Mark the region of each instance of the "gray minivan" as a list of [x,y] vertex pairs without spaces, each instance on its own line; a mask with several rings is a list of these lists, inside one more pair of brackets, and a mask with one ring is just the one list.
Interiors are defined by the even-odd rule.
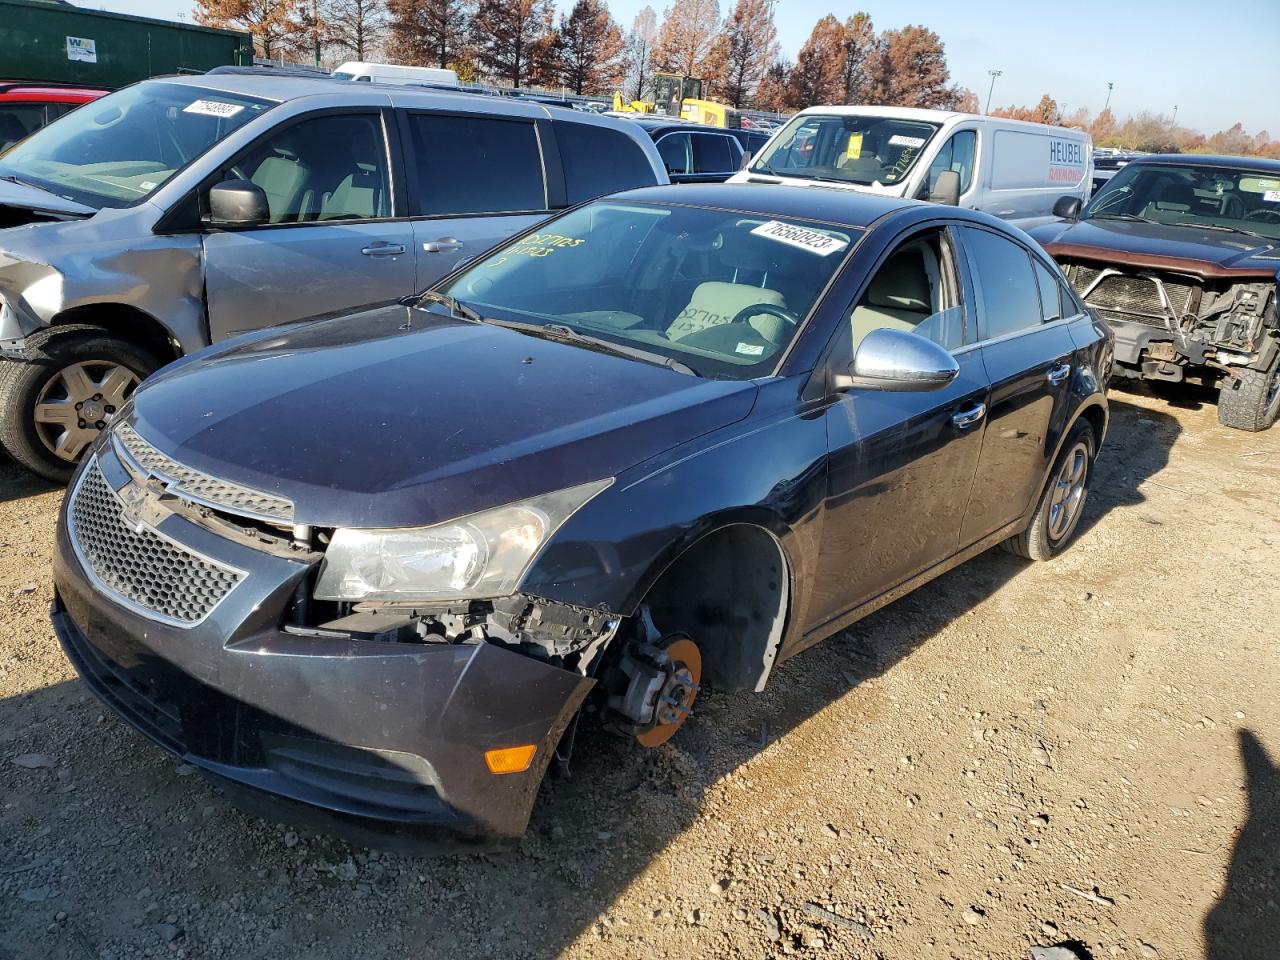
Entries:
[[65,482],[82,453],[146,375],[164,363],[248,329],[399,299],[429,285],[462,262],[557,210],[616,190],[668,182],[663,163],[649,136],[623,121],[505,99],[307,78],[223,75],[156,79],[126,88],[54,123],[0,155],[0,439],[13,458],[45,477]]

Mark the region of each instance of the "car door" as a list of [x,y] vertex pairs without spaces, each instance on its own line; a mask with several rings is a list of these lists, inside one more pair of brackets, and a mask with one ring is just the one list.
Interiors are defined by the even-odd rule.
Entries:
[[897,392],[855,387],[842,393],[825,412],[829,447],[828,488],[820,554],[809,618],[815,629],[955,554],[982,442],[988,385],[980,354],[965,347],[972,301],[950,229],[936,226],[907,236],[892,248],[848,314],[848,346],[835,352],[841,367],[868,331],[883,326],[920,333],[951,350],[961,371],[949,385],[935,391]]
[[465,261],[549,215],[551,202],[543,157],[552,147],[549,125],[527,118],[410,109],[402,112],[418,286],[425,289]]
[[[1076,347],[1069,330],[1069,318],[1062,318],[1056,279],[1036,254],[1007,234],[983,227],[967,226],[959,229],[976,288],[978,348],[991,385],[988,419],[973,492],[961,532],[962,543],[972,543],[999,530],[1021,517],[1041,490],[1045,475],[1071,412],[1068,405]],[[1046,272],[1047,291],[1042,304],[1036,266]]]
[[398,299],[415,291],[415,269],[410,222],[395,217],[391,155],[384,113],[371,110],[306,115],[272,131],[239,155],[223,171],[221,179],[245,179],[257,184],[267,194],[270,222],[247,229],[208,231],[202,236],[207,307],[212,342],[239,332],[325,313]]

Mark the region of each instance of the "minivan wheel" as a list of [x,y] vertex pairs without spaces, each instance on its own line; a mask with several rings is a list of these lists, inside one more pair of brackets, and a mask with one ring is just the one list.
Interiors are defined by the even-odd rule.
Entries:
[[1003,546],[1010,552],[1027,559],[1039,561],[1052,559],[1065,549],[1077,529],[1087,498],[1096,446],[1095,434],[1088,422],[1078,422],[1071,431],[1050,474],[1050,478],[1031,523],[1026,530],[1004,542]]
[[1230,428],[1254,432],[1266,430],[1275,424],[1280,413],[1280,351],[1272,361],[1272,369],[1268,372],[1251,369],[1235,369],[1235,377],[1226,379],[1222,382],[1218,404],[1218,419],[1221,424]]
[[80,458],[148,374],[160,365],[154,356],[143,348],[91,326],[73,325],[41,331],[26,339],[28,361],[6,364],[0,375],[0,443],[17,462],[53,482],[66,483]]

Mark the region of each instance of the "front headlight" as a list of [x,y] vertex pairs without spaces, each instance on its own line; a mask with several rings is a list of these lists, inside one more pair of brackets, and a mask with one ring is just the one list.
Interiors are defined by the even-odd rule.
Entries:
[[573,513],[613,482],[611,478],[575,486],[429,527],[379,530],[337,529],[326,551],[314,592],[317,599],[349,601],[374,600],[441,600],[501,597],[513,593],[538,551]]

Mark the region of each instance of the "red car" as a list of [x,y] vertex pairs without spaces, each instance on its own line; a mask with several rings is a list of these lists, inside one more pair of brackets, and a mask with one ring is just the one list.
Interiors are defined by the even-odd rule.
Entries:
[[4,150],[46,124],[81,105],[105,95],[108,91],[56,84],[32,82],[0,81],[0,151]]

